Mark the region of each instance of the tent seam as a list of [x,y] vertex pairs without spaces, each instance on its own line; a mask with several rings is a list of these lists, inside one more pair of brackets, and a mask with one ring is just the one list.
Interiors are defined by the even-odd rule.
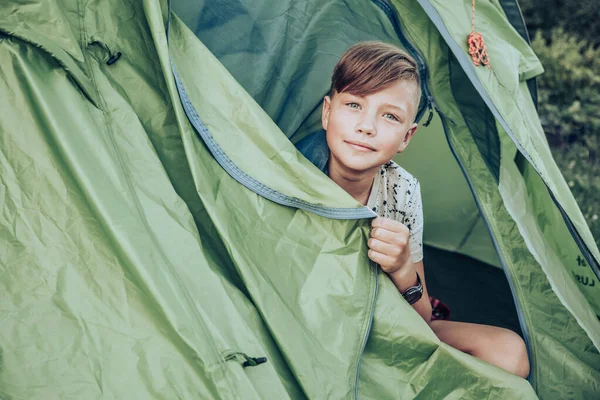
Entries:
[[279,204],[305,210],[324,217],[335,219],[352,219],[371,218],[376,217],[376,213],[367,207],[357,208],[336,208],[320,206],[309,203],[303,200],[287,196],[269,187],[243,172],[227,155],[216,142],[198,115],[177,72],[173,61],[171,60],[172,70],[184,109],[190,121],[219,164],[237,181],[252,191],[259,195]]

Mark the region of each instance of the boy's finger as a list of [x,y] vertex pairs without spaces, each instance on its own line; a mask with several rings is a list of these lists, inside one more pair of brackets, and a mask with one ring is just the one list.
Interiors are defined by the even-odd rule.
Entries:
[[378,264],[383,267],[390,265],[393,263],[393,259],[390,257],[386,255],[370,249],[368,252],[368,257],[374,262]]
[[401,233],[402,232],[408,232],[408,228],[403,224],[398,221],[387,218],[378,217],[373,220],[371,224],[373,228],[383,228],[392,231]]
[[409,238],[409,234],[405,232],[401,233],[396,232],[392,231],[382,228],[375,228],[371,230],[371,237],[393,245],[400,246],[405,246],[408,242]]
[[385,242],[372,237],[368,240],[368,244],[369,248],[377,252],[396,258],[400,256],[403,250],[403,248]]

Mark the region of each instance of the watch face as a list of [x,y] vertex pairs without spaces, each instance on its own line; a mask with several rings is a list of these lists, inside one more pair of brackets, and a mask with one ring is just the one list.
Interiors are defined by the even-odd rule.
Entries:
[[418,273],[416,273],[417,281],[417,285],[409,288],[405,291],[402,295],[410,305],[414,304],[415,303],[421,299],[423,292],[423,288],[420,277]]
[[407,290],[403,295],[403,296],[407,301],[411,305],[419,301],[422,296],[423,292],[422,290],[422,286],[417,286],[419,287],[413,287]]

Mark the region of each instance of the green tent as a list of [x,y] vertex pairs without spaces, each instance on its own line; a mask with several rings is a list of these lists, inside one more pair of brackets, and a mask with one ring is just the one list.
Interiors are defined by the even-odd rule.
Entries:
[[[7,0],[0,6],[0,399],[282,399],[286,398],[449,399],[594,399],[600,397],[600,254],[580,211],[552,158],[535,110],[535,77],[543,70],[529,46],[517,3],[510,0],[478,1],[475,24],[486,40],[492,68],[474,67],[466,51],[466,38],[471,30],[471,1],[416,0],[234,0],[215,2],[192,0]],[[456,318],[513,327],[525,337],[532,364],[528,382],[440,343],[428,326],[368,259],[365,252],[372,212],[354,201],[296,149],[318,150],[320,98],[327,92],[332,66],[351,43],[376,38],[403,47],[417,58],[424,80],[420,132],[398,162],[421,180],[425,211],[426,271],[431,292],[452,306]]]

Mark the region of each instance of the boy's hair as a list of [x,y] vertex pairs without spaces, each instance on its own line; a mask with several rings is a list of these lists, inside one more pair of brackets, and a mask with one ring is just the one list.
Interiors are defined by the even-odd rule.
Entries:
[[414,114],[418,110],[421,94],[421,88],[418,67],[414,59],[398,47],[381,42],[373,41],[368,41],[355,44],[347,50],[334,68],[329,96],[333,97],[335,93],[345,92],[362,97],[372,94],[384,89],[398,81],[411,81],[415,83]]

